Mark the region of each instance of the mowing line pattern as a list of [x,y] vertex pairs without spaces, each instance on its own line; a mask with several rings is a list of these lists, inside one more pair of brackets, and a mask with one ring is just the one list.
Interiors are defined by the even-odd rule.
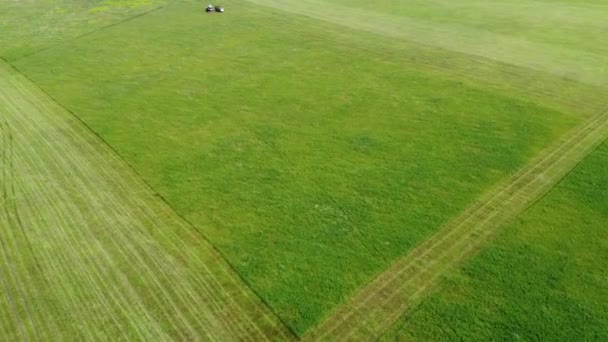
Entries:
[[[476,55],[465,51],[454,51],[430,44],[426,41],[404,36],[392,36],[379,31],[367,30],[356,25],[345,25],[339,20],[329,20],[318,15],[323,6],[311,8],[311,12],[298,12],[278,6],[274,0],[245,0],[244,7],[253,3],[260,6],[249,9],[249,17],[264,25],[272,25],[308,36],[315,40],[326,42],[333,46],[342,46],[353,49],[370,57],[407,65],[461,81],[466,80],[477,86],[482,85],[491,88],[506,90],[519,98],[528,99],[540,103],[544,106],[577,116],[592,117],[602,109],[608,99],[602,86],[584,84],[574,79],[570,79],[526,66],[514,64],[507,60],[493,59],[487,56]],[[289,15],[269,15],[269,9],[281,11]],[[345,18],[344,14],[330,16],[336,18]],[[298,21],[293,20],[294,15],[299,17]],[[369,18],[367,11],[365,18]],[[314,21],[316,25],[309,22]]]
[[476,252],[509,220],[514,218],[548,192],[582,160],[608,138],[608,109],[587,121],[543,152],[521,170],[488,193],[429,239],[398,261],[350,298],[314,330],[305,336],[304,340],[355,340],[379,338],[397,319],[417,305],[440,281],[442,274],[458,265]]
[[[498,34],[464,25],[446,24],[439,21],[430,21],[411,17],[390,15],[343,5],[334,4],[320,0],[246,0],[256,4],[321,20],[362,31],[374,33],[389,37],[417,42],[426,45],[435,46],[442,49],[483,57],[491,60],[495,60],[572,79],[583,83],[604,86],[608,85],[608,73],[604,66],[608,61],[608,57],[591,52],[573,49],[557,45],[531,41],[508,35]],[[585,68],[580,64],[583,60]]]
[[0,209],[0,340],[51,340],[64,339],[105,340],[118,337],[141,340],[290,340],[294,337],[246,286],[215,249],[193,228],[181,219],[169,208],[97,137],[26,78],[5,63],[0,63]]

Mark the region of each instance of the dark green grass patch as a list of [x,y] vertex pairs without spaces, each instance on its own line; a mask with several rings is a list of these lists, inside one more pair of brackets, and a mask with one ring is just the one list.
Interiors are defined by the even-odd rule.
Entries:
[[[493,184],[520,167],[541,148],[578,122],[575,118],[545,108],[415,69],[348,45],[332,45],[306,32],[278,29],[272,23],[278,16],[239,2],[223,15],[205,15],[201,4],[178,4],[19,61],[17,66],[78,115],[123,155],[170,204],[198,227],[217,246],[251,286],[300,334],[315,323],[338,303],[440,227]],[[281,15],[280,20],[302,20],[295,16]],[[315,26],[304,26],[303,30],[318,34]]]
[[578,340],[600,341],[608,339],[608,252],[608,144],[605,144],[581,164],[556,188],[507,228],[497,241],[461,271],[446,277],[442,290],[431,297],[417,311],[405,317],[385,339],[407,338],[417,340],[563,340],[567,341]]

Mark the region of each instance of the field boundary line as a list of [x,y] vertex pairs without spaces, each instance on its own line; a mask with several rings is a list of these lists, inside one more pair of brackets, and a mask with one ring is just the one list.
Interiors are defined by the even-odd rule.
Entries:
[[[77,274],[67,271],[63,277],[76,280],[79,289],[92,292],[74,292],[58,299],[65,308],[72,307],[91,320],[89,327],[100,327],[93,321],[91,306],[111,319],[116,313],[121,321],[107,322],[108,329],[116,331],[132,330],[141,339],[165,336],[169,333],[181,339],[201,338],[210,340],[243,339],[270,339],[295,340],[295,335],[251,288],[213,244],[194,226],[173,209],[118,152],[76,115],[9,62],[3,63],[0,56],[0,78],[6,70],[6,82],[0,90],[0,111],[19,131],[17,162],[23,172],[15,173],[23,182],[19,197],[29,235],[48,242],[54,248],[48,252],[37,248],[36,253],[44,257],[44,268],[53,272],[65,268],[74,269],[90,264],[91,268]],[[30,326],[40,326],[44,317],[24,318]],[[173,298],[182,305],[157,307]],[[125,276],[140,273],[135,283]],[[43,335],[57,337],[51,327]],[[108,283],[94,281],[103,276],[108,276]],[[133,324],[126,324],[123,317],[133,317]],[[106,329],[91,332],[104,336]],[[81,294],[88,300],[78,304]],[[159,317],[165,324],[164,328],[157,324]],[[91,248],[84,248],[87,241],[91,241]],[[88,216],[80,213],[80,209],[92,214]],[[44,213],[31,215],[40,208]],[[4,227],[0,215],[0,233]],[[60,248],[72,243],[74,248]],[[200,242],[189,244],[191,238]],[[163,229],[170,225],[175,229]]]
[[10,62],[3,57],[0,57],[4,61],[10,64],[15,63],[19,61],[57,47],[65,45],[82,38],[107,29],[123,24],[144,16],[148,15],[165,8],[167,5],[161,5],[148,10],[107,25],[98,28],[81,34],[71,38],[64,40],[52,45],[48,46],[18,57]]
[[[264,309],[273,315],[272,319],[280,322],[283,332],[288,340],[296,340],[298,335],[293,329],[254,288],[247,279],[243,277],[236,267],[232,264],[221,250],[217,248],[199,228],[186,217],[177,211],[167,199],[155,189],[129,161],[103,137],[97,132],[86,122],[74,112],[59,101],[45,89],[41,87],[38,83],[12,63],[0,56],[0,61],[5,62],[7,66],[11,68],[20,75],[26,79],[54,103],[65,111],[82,126],[85,128],[92,137],[102,143],[105,149],[120,163],[127,167],[131,177],[131,181],[140,183],[151,193],[162,202],[163,206],[169,209],[173,215],[174,215],[193,231],[210,247],[214,254],[217,254],[221,259],[221,263],[226,265],[229,269],[229,272],[224,272],[225,275],[232,278],[246,286],[248,290],[253,296],[247,296],[251,305],[257,308],[257,300],[263,305]],[[271,318],[262,313],[263,318],[269,323]],[[148,208],[143,212],[151,210]]]
[[[516,69],[550,77],[557,81],[557,76],[546,72],[504,62],[477,55],[448,50],[440,47],[416,41],[401,38],[387,37],[380,34],[343,25],[311,16],[287,11],[266,5],[259,6],[283,12],[307,20],[322,22],[332,26],[373,36],[393,40],[401,43],[412,44],[423,50],[423,56],[404,57],[407,51],[398,45],[389,47],[378,40],[372,40],[373,47],[364,47],[360,39],[354,40],[345,39],[341,36],[334,36],[336,32],[306,30],[290,22],[267,20],[268,13],[252,10],[253,18],[259,22],[275,26],[307,36],[313,39],[319,40],[357,51],[389,61],[394,61],[416,67],[423,67],[426,72],[437,72],[452,80],[465,82],[479,88],[483,85],[491,88],[505,86],[505,80],[507,88],[514,90],[518,94],[505,94],[511,98],[515,98],[558,111],[569,116],[586,119],[594,116],[608,100],[608,96],[597,101],[585,96],[586,90],[573,90],[568,87],[575,83],[584,84],[570,78],[560,78],[561,82],[565,82],[557,94],[554,89],[543,89],[533,85],[530,79],[523,79],[519,73],[514,73],[512,69]],[[460,57],[456,59],[444,59],[427,61],[428,50],[440,51]],[[496,64],[502,68],[496,69],[499,79],[485,77],[484,67],[491,64]],[[371,39],[367,37],[365,45],[369,45]],[[254,4],[249,0],[243,0],[249,4]],[[462,64],[465,60],[469,65]],[[603,88],[599,86],[592,86],[596,88]]]
[[[531,69],[550,73],[560,78],[568,78],[582,83],[604,87],[608,86],[608,76],[603,67],[606,61],[606,57],[598,53],[572,49],[560,45],[523,39],[515,35],[503,34],[456,23],[445,23],[407,16],[395,16],[391,14],[365,10],[357,7],[335,4],[328,4],[318,0],[244,0],[257,5],[337,24],[360,31],[376,33],[384,36],[403,39],[462,53],[479,56],[513,65],[523,66]],[[582,56],[595,70],[583,70],[579,66]]]
[[550,191],[586,157],[608,139],[608,108],[599,114],[582,123],[541,153],[531,162],[483,196],[456,218],[448,223],[439,231],[379,275],[370,283],[358,291],[315,328],[304,336],[304,340],[324,340],[375,339],[381,336],[402,315],[415,307],[431,290],[437,286],[445,272],[457,266],[480,250],[505,224],[527,209]]
[[[87,187],[83,185],[82,188],[82,193],[89,193],[92,195],[91,197],[99,196],[99,198],[95,198],[94,201],[99,204],[103,204],[104,200],[112,202],[118,202],[121,200],[115,197],[109,198],[104,192],[96,190],[96,193],[91,193],[87,191]],[[78,174],[83,174],[87,171],[82,169],[83,165],[79,165],[79,163],[75,163],[74,170],[82,170],[71,177],[78,179]],[[59,161],[58,165],[67,165],[71,164],[69,160],[63,160],[63,157],[60,153],[58,157]],[[140,257],[136,257],[139,262],[138,264],[145,268],[149,270],[144,261]],[[137,219],[133,217],[130,213],[123,213],[122,214],[125,214],[130,217],[128,220],[133,223],[137,222]],[[66,128],[66,134],[68,130],[74,136],[78,136],[78,133],[72,128]],[[106,212],[110,217],[114,217],[122,213],[116,212]],[[111,177],[113,178],[119,179],[124,176],[114,172]],[[148,224],[151,226],[157,226],[158,223],[147,219]],[[135,203],[128,203],[127,206],[134,208],[139,207],[139,205]],[[148,218],[154,215],[150,212],[148,215],[144,214],[141,218]],[[124,241],[126,242],[128,238],[119,231],[115,235],[120,235],[125,237]],[[196,297],[191,297],[190,303],[196,303]],[[138,184],[139,180],[132,180],[133,184]],[[87,161],[82,162],[88,165],[83,167],[91,167]],[[89,179],[87,183],[93,184],[94,182]],[[96,154],[96,151],[91,151],[90,154]],[[78,213],[78,211],[75,207],[74,212]],[[46,144],[50,146],[50,142],[47,141]],[[31,97],[35,97],[35,95],[31,93]],[[57,164],[53,160],[53,165]],[[122,187],[129,186],[123,184]],[[84,217],[80,219],[84,222]],[[125,220],[125,224],[129,225],[133,224],[128,224]],[[200,303],[199,307],[202,307],[202,303]],[[19,86],[17,85],[14,87],[19,88]],[[212,274],[212,272],[210,271],[207,273]],[[112,171],[112,169],[108,169],[108,171]],[[145,236],[145,232],[141,233]],[[147,250],[145,247],[143,250]],[[209,279],[213,281],[213,278]],[[217,286],[221,286],[218,283]],[[229,301],[232,298],[228,298]],[[201,265],[204,267],[206,265]],[[263,331],[257,329],[261,332]],[[62,201],[66,201],[65,199]],[[223,306],[225,307],[225,303]]]

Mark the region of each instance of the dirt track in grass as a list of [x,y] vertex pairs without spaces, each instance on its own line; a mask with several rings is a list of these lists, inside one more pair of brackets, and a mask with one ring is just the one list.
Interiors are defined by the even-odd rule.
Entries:
[[127,165],[82,124],[21,74],[2,61],[0,65],[0,192],[0,319],[0,340],[110,339],[119,337],[148,340],[186,339],[221,340],[288,340],[294,337],[245,285],[218,253],[201,235],[179,217],[141,181]]
[[334,340],[338,338],[345,340],[376,339],[401,316],[414,307],[438,284],[441,277],[446,271],[457,266],[467,258],[478,251],[505,223],[519,214],[535,202],[550,190],[582,160],[608,138],[608,110],[591,118],[543,152],[525,167],[491,191],[429,239],[406,256],[395,263],[368,285],[359,291],[304,338],[308,340]]

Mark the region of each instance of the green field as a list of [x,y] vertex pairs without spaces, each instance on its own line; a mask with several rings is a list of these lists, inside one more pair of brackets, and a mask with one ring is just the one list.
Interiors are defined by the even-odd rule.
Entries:
[[[106,196],[80,185],[70,185],[68,164],[50,174],[59,189],[75,188],[57,201],[81,201],[74,193],[88,191],[85,202],[104,196],[101,204],[89,203],[80,220],[92,220],[91,238],[111,243],[110,254],[125,262],[136,241],[151,233],[150,259],[169,258],[158,272],[175,267],[185,285],[177,287],[166,279],[154,279],[155,264],[144,261],[120,270],[136,290],[164,289],[166,297],[151,295],[130,312],[111,302],[102,315],[133,321],[132,337],[191,337],[213,326],[221,330],[224,323],[197,323],[198,314],[217,315],[215,308],[194,310],[185,303],[206,300],[193,294],[206,285],[197,271],[210,260],[226,258],[208,271],[230,274],[226,293],[235,293],[241,317],[256,317],[245,309],[253,306],[266,320],[214,338],[241,336],[258,324],[264,336],[290,336],[276,321],[281,320],[295,335],[342,337],[340,307],[375,278],[409,262],[419,249],[435,240],[450,244],[445,252],[471,241],[474,251],[460,255],[445,253],[434,267],[429,253],[427,270],[435,275],[413,284],[430,293],[438,286],[439,292],[409,302],[413,308],[394,308],[403,318],[385,338],[407,337],[416,339],[544,337],[559,338],[557,326],[571,326],[570,337],[575,337],[589,316],[589,338],[606,336],[606,307],[599,304],[607,289],[598,282],[558,278],[566,262],[575,270],[601,280],[602,265],[589,260],[606,257],[605,241],[596,241],[602,230],[602,207],[588,214],[584,203],[607,203],[599,150],[551,193],[550,189],[608,135],[606,124],[608,97],[608,49],[601,34],[608,28],[608,4],[600,2],[510,0],[493,3],[464,1],[226,0],[226,14],[205,15],[202,2],[130,0],[75,2],[42,1],[29,3],[0,0],[0,56],[15,69],[3,65],[5,82],[0,110],[7,127],[23,125],[19,118],[31,109],[61,118],[74,115],[75,138],[59,145],[87,163],[81,173],[93,184],[108,184],[107,174],[94,174],[94,165],[119,156],[121,161],[107,164],[118,176],[117,184],[145,181],[132,195],[126,186],[113,185]],[[188,233],[206,239],[201,254],[193,264],[173,260],[180,245],[188,246]],[[28,132],[21,134],[22,152],[46,156],[34,164],[37,171],[56,161],[48,147],[28,146]],[[59,307],[78,298],[88,304],[125,290],[122,286],[97,288],[99,297],[57,297]],[[94,324],[66,327],[65,334],[86,331],[112,337],[125,333],[119,329],[102,331]],[[171,219],[136,215],[136,202],[165,210]],[[137,234],[122,234],[131,224],[116,217],[119,205],[136,217]],[[3,247],[6,270],[17,250],[31,244],[26,240]],[[495,244],[470,234],[475,228],[500,234]],[[171,320],[162,303],[174,296],[179,319]],[[78,292],[96,284],[90,279],[80,283],[75,273],[69,276]],[[492,246],[458,272],[456,267],[487,244]],[[377,316],[381,332],[396,319],[385,312]],[[30,95],[35,103],[57,102],[51,110],[25,106]],[[48,118],[48,130],[61,142],[62,127]],[[83,136],[102,147],[75,151]],[[8,211],[0,229],[8,232],[17,222]],[[31,222],[39,230],[52,211],[34,214],[41,222]],[[0,313],[10,317],[11,295],[0,306]],[[11,84],[19,84],[40,90],[14,91]],[[18,319],[3,329],[15,333],[20,327]],[[190,232],[167,238],[153,232],[184,232]],[[37,305],[57,315],[43,297]],[[366,320],[350,318],[352,332]],[[58,238],[46,255],[61,252]],[[98,269],[111,272],[114,264],[100,262]],[[60,277],[48,297],[62,291]],[[33,318],[21,331],[36,332]],[[28,275],[28,256],[18,266]],[[390,288],[418,293],[393,282]],[[533,311],[544,300],[546,312]],[[110,198],[134,198],[111,204]],[[49,264],[48,278],[59,266]],[[440,240],[443,232],[459,236]],[[589,254],[583,259],[578,262],[580,249]],[[503,216],[491,221],[492,210]],[[94,207],[111,208],[94,214]],[[148,318],[159,320],[160,331]],[[14,143],[6,139],[4,152]]]
[[10,60],[15,60],[52,47],[64,42],[131,19],[158,9],[163,5],[165,1],[153,0],[95,0],[73,1],[40,0],[32,1],[17,1],[3,0],[0,4],[2,11],[0,15],[0,29],[2,33],[0,51],[3,58]]
[[115,337],[137,340],[173,340],[177,339],[238,340],[249,338],[260,340],[290,340],[291,334],[268,308],[244,285],[239,277],[200,233],[178,216],[120,159],[76,118],[50,98],[19,72],[2,62],[0,66],[0,134],[1,169],[0,176],[0,284],[2,288],[0,299],[0,333],[3,340],[97,340]]
[[608,219],[608,143],[604,145],[580,165],[549,194],[509,226],[491,246],[462,270],[445,277],[442,290],[431,297],[414,313],[405,317],[385,336],[386,340],[400,339],[417,340],[587,340],[599,341],[608,339],[608,286],[604,280],[608,277],[608,243],[605,238]]

